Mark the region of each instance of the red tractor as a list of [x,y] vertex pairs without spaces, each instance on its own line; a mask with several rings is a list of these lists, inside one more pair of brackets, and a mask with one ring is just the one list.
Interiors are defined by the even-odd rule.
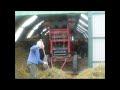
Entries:
[[70,38],[71,38],[69,26],[69,22],[67,21],[66,20],[66,25],[63,25],[63,29],[62,27],[56,27],[58,28],[54,27],[55,28],[51,27],[49,29],[49,33],[50,49],[50,53],[51,57],[49,59],[48,57],[48,62],[52,64],[51,65],[53,68],[53,63],[56,62],[63,62],[62,67],[61,65],[61,69],[63,69],[67,62],[72,62],[73,67],[73,71],[77,71],[79,70],[78,59],[77,53],[72,54],[71,51],[71,42]]

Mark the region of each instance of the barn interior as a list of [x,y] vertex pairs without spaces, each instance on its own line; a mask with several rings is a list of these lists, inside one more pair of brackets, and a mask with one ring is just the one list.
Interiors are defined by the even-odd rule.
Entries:
[[[54,39],[52,40],[60,39],[67,36],[61,35],[63,36],[58,35],[50,36],[49,31],[50,33],[50,29],[69,29],[69,34],[67,37],[69,37],[70,41],[70,55],[73,55],[77,53],[79,61],[80,69],[82,70],[86,68],[87,68],[88,60],[87,61],[88,57],[88,14],[86,13],[82,13],[78,14],[61,14],[39,15],[33,15],[35,16],[29,15],[19,16],[15,16],[15,48],[20,47],[21,47],[28,53],[29,53],[30,47],[35,44],[36,44],[37,41],[41,39],[43,40],[45,47],[45,51],[49,58],[50,57],[52,56],[50,52],[51,51],[50,42],[50,38]],[[56,45],[57,47],[67,47],[67,42],[54,42],[53,44],[55,45],[53,45],[56,49]],[[58,55],[58,53],[56,54],[54,50],[53,56],[59,56],[57,57],[61,56],[68,55],[68,52],[60,51]],[[29,19],[28,23],[26,21]],[[33,19],[30,20],[30,18],[31,18]],[[19,52],[18,50],[17,52]]]

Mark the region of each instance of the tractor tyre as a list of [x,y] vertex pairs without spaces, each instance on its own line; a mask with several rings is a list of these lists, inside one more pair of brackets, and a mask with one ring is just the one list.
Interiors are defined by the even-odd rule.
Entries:
[[76,53],[73,57],[73,72],[74,74],[78,74],[79,68],[78,55]]

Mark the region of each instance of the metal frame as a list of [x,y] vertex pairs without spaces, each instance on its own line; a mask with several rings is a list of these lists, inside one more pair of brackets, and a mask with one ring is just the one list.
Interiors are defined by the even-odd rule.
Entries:
[[55,14],[69,14],[67,15],[71,14],[69,15],[74,14],[81,14],[82,12],[82,14],[86,13],[90,14],[88,13],[95,14],[101,14],[106,12],[104,11],[15,11],[15,16],[20,16],[33,15],[46,15],[47,16]]
[[62,64],[60,69],[63,69],[66,64],[66,63],[71,62],[72,62],[73,58],[74,57],[69,57],[63,56],[65,57],[52,57],[48,58],[48,61],[50,64],[52,68],[54,66],[54,62],[63,62],[63,64]]
[[93,51],[92,50],[93,43],[92,36],[93,31],[91,30],[93,30],[92,27],[92,13],[89,12],[88,15],[88,67],[92,68],[93,67],[92,62]]
[[77,14],[84,13],[88,13],[88,11],[15,11],[15,16],[19,16],[28,15],[46,15],[59,14]]
[[94,63],[104,63],[106,61],[91,61]]
[[[72,62],[73,58],[73,57],[64,56],[60,57],[54,57],[53,54],[53,43],[56,42],[65,42],[65,40],[68,44],[68,48],[67,46],[68,50],[67,48],[68,54],[70,54],[70,37],[69,26],[67,22],[67,28],[65,29],[49,29],[49,35],[50,39],[49,37],[50,43],[50,54],[53,56],[49,58],[48,61],[49,63],[50,61],[52,68],[53,66],[53,62],[61,62],[62,60],[63,63],[61,67],[62,70],[67,62]],[[64,34],[62,33],[67,34],[67,38],[65,39],[57,39],[55,40],[51,39],[51,36],[57,34]]]
[[[54,29],[50,29],[49,31],[50,43],[50,55],[51,53],[53,57],[53,43],[56,42],[65,42],[65,40],[68,44],[68,55],[70,52],[70,35],[68,26],[67,24],[67,29],[56,29],[58,30]],[[67,34],[67,39],[63,39],[53,40],[52,41],[51,36],[57,33],[58,34],[62,34],[60,33],[64,34],[62,33]],[[61,30],[62,30],[62,31],[61,32]]]

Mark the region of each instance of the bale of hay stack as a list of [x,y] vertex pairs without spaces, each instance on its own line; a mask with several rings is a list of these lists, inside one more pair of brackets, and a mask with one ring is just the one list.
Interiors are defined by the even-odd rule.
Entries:
[[29,77],[29,73],[26,73],[28,72],[24,69],[20,70],[16,70],[15,73],[15,79],[28,79]]
[[15,59],[17,59],[21,57],[22,58],[27,58],[28,54],[28,52],[26,52],[22,47],[18,47],[16,48],[15,49]]
[[38,76],[41,80],[41,78],[48,79],[65,79],[70,78],[70,75],[66,74],[65,72],[60,69],[54,68],[55,67],[48,69],[50,70],[39,71]]
[[94,74],[96,77],[97,78],[105,78],[105,65],[99,65],[99,66],[93,69],[94,73]]
[[[15,49],[15,78],[18,79],[28,79],[30,76],[28,72],[27,71],[27,60],[28,54],[22,47],[18,47],[16,48]],[[42,70],[42,68],[38,68],[38,79],[64,79],[69,78],[69,75],[65,73],[65,72],[60,69],[55,68],[51,68],[48,70]]]
[[18,47],[16,48],[15,49],[15,78],[18,79],[28,79],[29,77],[29,73],[27,71],[27,58],[28,54],[22,47]]
[[90,68],[83,71],[78,74],[75,78],[78,79],[105,79],[105,66],[103,65],[101,65],[95,68]]

